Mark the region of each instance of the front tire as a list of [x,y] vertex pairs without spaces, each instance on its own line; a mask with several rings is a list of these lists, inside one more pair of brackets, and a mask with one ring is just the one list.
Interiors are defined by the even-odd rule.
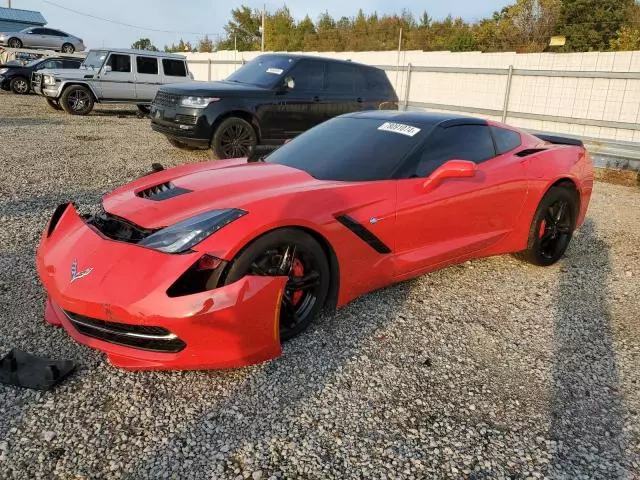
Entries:
[[45,98],[46,101],[48,106],[52,109],[56,111],[61,111],[63,110],[58,101],[58,100],[53,99],[49,98]]
[[214,156],[218,159],[237,158],[250,157],[254,151],[258,141],[256,132],[251,124],[241,118],[235,117],[231,117],[224,120],[217,128],[213,136],[211,144]]
[[11,90],[16,94],[23,95],[29,93],[30,88],[29,81],[23,77],[16,77],[11,80],[10,85]]
[[149,114],[151,110],[150,106],[146,105],[139,104],[137,107],[140,113],[144,114],[145,115],[149,115]]
[[75,52],[75,48],[72,44],[68,43],[66,43],[62,45],[61,49],[62,53],[71,54]]
[[[224,279],[224,286],[233,283],[248,275],[275,276],[288,276],[289,278],[284,290],[280,311],[280,337],[283,341],[293,338],[306,330],[324,306],[329,291],[330,281],[330,272],[327,258],[321,246],[312,236],[300,230],[286,228],[270,232],[258,238],[242,250],[231,263]],[[207,288],[214,288],[218,285],[208,285]]]
[[22,48],[23,46],[23,44],[21,40],[17,38],[10,38],[8,41],[8,46],[11,48]]
[[545,195],[539,205],[534,216],[530,229],[527,250],[516,254],[521,259],[538,266],[549,266],[554,264],[562,258],[569,245],[576,226],[578,211],[578,200],[577,193],[574,189],[563,186],[554,186]]
[[60,104],[64,111],[72,115],[87,115],[92,111],[94,104],[94,100],[91,91],[85,87],[80,85],[73,85],[65,89],[60,98]]

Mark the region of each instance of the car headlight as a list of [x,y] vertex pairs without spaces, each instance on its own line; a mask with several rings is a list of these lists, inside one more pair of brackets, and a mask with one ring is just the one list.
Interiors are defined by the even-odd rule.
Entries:
[[220,100],[220,98],[201,97],[195,96],[188,96],[180,98],[180,106],[195,108],[204,108],[211,103],[216,102]]
[[4,73],[8,72],[9,69],[7,68],[0,68],[0,74],[6,74]]
[[46,85],[55,85],[56,81],[55,77],[51,75],[45,75],[43,78],[43,83]]
[[138,244],[162,252],[169,253],[182,253],[187,251],[223,227],[243,216],[247,214],[246,211],[238,209],[220,209],[201,214],[180,222],[172,226],[161,229],[145,238]]

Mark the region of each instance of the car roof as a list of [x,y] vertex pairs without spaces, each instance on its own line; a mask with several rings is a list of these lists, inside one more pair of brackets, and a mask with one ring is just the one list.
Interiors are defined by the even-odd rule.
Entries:
[[355,118],[363,118],[374,119],[384,121],[401,122],[425,127],[430,126],[435,126],[448,127],[458,125],[488,125],[487,121],[479,118],[431,112],[411,111],[373,110],[347,114],[342,117]]
[[258,56],[276,56],[290,58],[298,60],[301,59],[307,59],[324,61],[336,63],[340,63],[359,66],[360,67],[372,69],[379,69],[373,66],[349,60],[338,59],[316,55],[311,55],[292,53],[272,53],[266,52]]
[[107,51],[113,53],[130,54],[159,57],[164,58],[168,58],[184,60],[187,58],[183,55],[171,53],[155,51],[144,50],[112,48],[95,48],[90,51]]

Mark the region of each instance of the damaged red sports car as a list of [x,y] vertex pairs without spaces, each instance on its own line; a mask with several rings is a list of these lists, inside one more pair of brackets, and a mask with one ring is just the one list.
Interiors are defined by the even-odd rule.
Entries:
[[150,174],[104,196],[102,213],[82,217],[71,202],[57,207],[44,232],[37,253],[37,269],[48,294],[45,317],[50,324],[63,326],[76,341],[105,352],[113,365],[133,369],[190,369],[239,367],[273,358],[281,353],[280,342],[304,331],[323,308],[336,308],[367,292],[450,265],[483,256],[513,253],[538,266],[552,265],[562,257],[576,228],[583,223],[593,187],[592,161],[579,140],[532,135],[501,124],[478,119],[427,113],[374,111],[346,115],[328,121],[299,136],[257,163],[241,159],[189,165]]

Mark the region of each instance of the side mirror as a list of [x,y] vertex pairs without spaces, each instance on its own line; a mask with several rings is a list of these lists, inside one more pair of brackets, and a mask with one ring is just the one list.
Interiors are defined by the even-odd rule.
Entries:
[[112,71],[112,67],[108,65],[107,64],[104,68],[104,73],[108,73]]
[[289,141],[290,143],[292,139],[290,138],[289,138],[285,140],[283,144],[284,145],[289,143]]
[[438,186],[443,181],[450,178],[467,178],[475,176],[478,167],[476,163],[466,160],[450,160],[437,169],[427,178],[423,184],[423,188],[424,192],[429,191]]

